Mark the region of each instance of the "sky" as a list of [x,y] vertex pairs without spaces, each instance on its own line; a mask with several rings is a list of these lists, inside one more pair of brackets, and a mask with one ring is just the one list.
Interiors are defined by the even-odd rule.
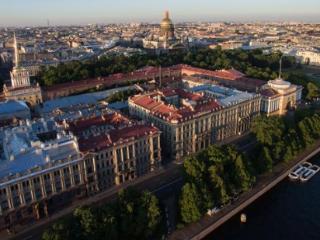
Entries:
[[293,21],[320,22],[320,0],[0,0],[0,26],[24,26],[47,25],[48,19],[51,25],[85,24],[94,23],[141,22],[159,22],[161,19],[165,10],[169,10],[174,22],[191,21],[238,21],[242,22],[263,21]]

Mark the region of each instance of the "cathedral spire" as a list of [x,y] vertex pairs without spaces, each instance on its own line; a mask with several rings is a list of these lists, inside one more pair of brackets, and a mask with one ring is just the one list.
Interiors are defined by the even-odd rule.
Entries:
[[169,19],[169,11],[167,11],[169,10],[165,11],[165,19]]
[[14,48],[15,62],[15,66],[18,67],[19,67],[19,59],[18,46],[16,36],[14,32]]

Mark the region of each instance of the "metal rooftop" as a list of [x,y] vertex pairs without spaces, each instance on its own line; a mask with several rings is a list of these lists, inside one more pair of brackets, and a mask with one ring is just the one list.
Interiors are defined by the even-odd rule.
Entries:
[[128,87],[124,87],[112,89],[109,90],[92,93],[83,94],[74,96],[65,97],[57,99],[44,102],[42,109],[38,109],[39,112],[43,114],[49,113],[59,108],[69,107],[73,105],[88,104],[95,104],[99,102],[101,100],[117,92],[124,91],[131,89],[135,89],[134,85]]
[[11,100],[7,100],[9,101],[1,102],[0,103],[0,116],[5,114],[9,114],[14,112],[23,111],[30,111],[29,108],[25,102],[21,101]]
[[219,103],[223,106],[228,106],[246,101],[258,96],[258,94],[241,91],[234,89],[216,85],[199,85],[201,86],[196,86],[190,89],[193,92],[203,92],[217,99]]

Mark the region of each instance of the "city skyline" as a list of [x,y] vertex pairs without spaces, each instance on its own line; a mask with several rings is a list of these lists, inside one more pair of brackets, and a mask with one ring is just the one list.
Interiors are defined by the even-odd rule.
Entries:
[[13,0],[2,5],[2,13],[0,19],[0,26],[32,26],[47,25],[49,20],[51,25],[64,25],[98,23],[145,22],[157,23],[161,17],[162,11],[169,10],[175,22],[190,21],[237,21],[241,22],[250,21],[287,21],[320,22],[320,2],[315,0],[307,0],[302,2],[297,0],[290,1],[286,0],[272,0],[263,3],[251,0],[245,0],[237,1],[233,0],[223,1],[217,1],[201,0],[196,2],[189,0],[163,1],[157,0],[153,1],[141,0],[133,1],[125,0],[113,1],[91,0],[70,0],[66,2],[61,0],[51,1],[29,0],[28,4],[22,5],[20,0]]

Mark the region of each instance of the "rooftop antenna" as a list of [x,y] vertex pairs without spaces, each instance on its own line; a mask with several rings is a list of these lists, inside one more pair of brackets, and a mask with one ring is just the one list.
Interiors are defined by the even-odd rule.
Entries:
[[282,71],[282,62],[283,54],[280,59],[279,66],[279,79],[281,79]]

